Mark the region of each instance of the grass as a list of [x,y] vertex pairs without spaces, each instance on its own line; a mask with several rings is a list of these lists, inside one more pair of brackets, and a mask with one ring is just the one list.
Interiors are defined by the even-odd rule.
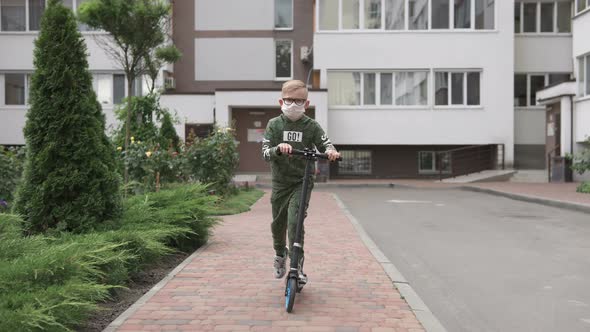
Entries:
[[83,325],[89,315],[98,308],[97,304],[112,297],[143,269],[164,259],[170,254],[180,251],[191,252],[206,242],[217,219],[211,216],[244,212],[262,196],[263,192],[255,189],[239,191],[236,195],[225,200],[209,195],[207,186],[197,184],[178,186],[156,193],[134,196],[124,201],[124,212],[122,218],[101,225],[99,229],[85,234],[64,233],[51,236],[21,236],[22,221],[18,216],[0,213],[0,331],[74,331]]
[[211,214],[215,216],[232,215],[241,213],[249,211],[251,206],[259,200],[265,193],[259,189],[251,188],[249,189],[241,189],[237,195],[232,196],[228,199],[219,201],[214,207],[209,210]]

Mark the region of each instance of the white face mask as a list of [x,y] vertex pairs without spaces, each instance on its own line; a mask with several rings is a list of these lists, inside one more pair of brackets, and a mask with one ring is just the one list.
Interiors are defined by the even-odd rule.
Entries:
[[304,113],[305,113],[305,109],[304,105],[299,106],[294,103],[294,102],[290,105],[286,105],[284,102],[281,108],[281,109],[284,115],[288,117],[291,121],[296,121],[303,117]]
[[285,116],[289,118],[289,120],[293,121],[297,121],[303,117],[303,113],[305,113],[305,107],[304,105],[298,106],[294,103],[290,105],[283,103],[283,106],[281,106],[281,110]]

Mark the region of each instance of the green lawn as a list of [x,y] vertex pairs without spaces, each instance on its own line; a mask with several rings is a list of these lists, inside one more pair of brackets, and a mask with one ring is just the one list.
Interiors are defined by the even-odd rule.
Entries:
[[258,189],[251,188],[249,189],[241,189],[237,195],[231,196],[230,198],[221,201],[216,204],[215,207],[210,210],[211,215],[217,216],[230,215],[237,214],[249,211],[251,206],[259,200],[263,196],[264,192]]

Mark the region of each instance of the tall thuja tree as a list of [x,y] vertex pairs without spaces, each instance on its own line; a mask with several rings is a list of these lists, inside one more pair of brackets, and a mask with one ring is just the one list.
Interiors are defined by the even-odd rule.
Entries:
[[115,151],[105,133],[105,119],[92,87],[92,78],[88,68],[86,43],[77,29],[77,22],[71,10],[63,6],[60,0],[50,0],[42,20],[40,34],[35,43],[34,59],[35,71],[32,77],[30,97],[31,107],[27,114],[27,120],[24,132],[27,144],[27,155],[23,180],[19,188],[15,205],[16,212],[22,214],[26,222],[29,233],[39,233],[51,229],[80,232],[91,229],[98,224],[115,216],[120,212],[119,177],[116,171]]
[[[97,35],[96,39],[99,44],[124,71],[127,78],[127,88],[130,98],[134,96],[133,82],[142,75],[148,73],[151,77],[166,62],[176,62],[181,54],[174,46],[169,44],[170,19],[171,7],[168,1],[164,0],[89,0],[80,7],[79,20],[89,26],[106,31],[109,34]],[[125,122],[125,149],[128,150],[131,134],[131,118],[130,103],[127,103],[127,110]],[[127,168],[124,176],[127,182]],[[138,123],[142,120],[137,118]]]

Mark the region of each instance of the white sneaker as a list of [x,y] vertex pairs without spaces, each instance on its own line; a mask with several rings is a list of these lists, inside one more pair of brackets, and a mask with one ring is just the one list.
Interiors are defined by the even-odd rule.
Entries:
[[276,279],[280,279],[281,278],[285,275],[286,271],[285,264],[286,266],[286,255],[285,257],[281,256],[275,256],[274,261],[274,275]]
[[288,255],[288,248],[285,248],[285,251],[283,256],[275,256],[274,261],[274,275],[276,279],[280,279],[281,278],[285,275],[286,271],[286,263]]

